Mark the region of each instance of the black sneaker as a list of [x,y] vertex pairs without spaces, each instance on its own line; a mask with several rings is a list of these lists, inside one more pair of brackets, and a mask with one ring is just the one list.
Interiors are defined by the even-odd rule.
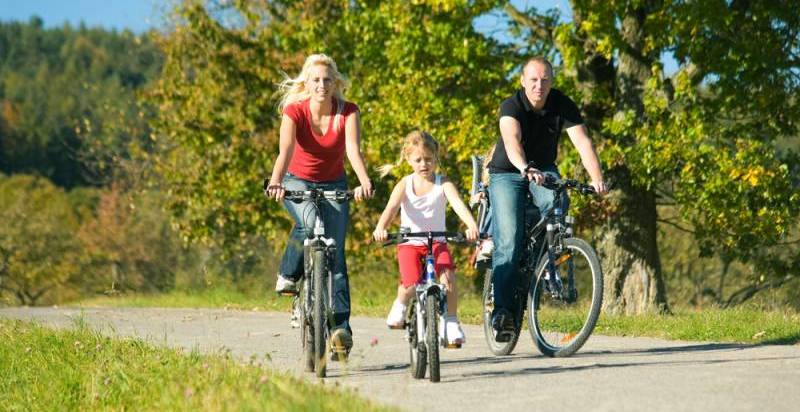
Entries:
[[346,328],[338,328],[333,331],[331,338],[331,350],[332,352],[331,361],[345,361],[348,359],[349,353],[353,345],[352,335]]
[[504,309],[499,308],[496,309],[492,319],[492,327],[494,331],[494,337],[496,342],[508,342],[512,340],[515,334],[514,327],[515,321],[511,313]]

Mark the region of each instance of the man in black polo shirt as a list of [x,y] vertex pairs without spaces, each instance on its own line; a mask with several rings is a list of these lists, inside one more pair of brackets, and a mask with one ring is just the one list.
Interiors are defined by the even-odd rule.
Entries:
[[[592,181],[592,185],[600,195],[607,191],[598,159],[577,105],[568,97],[556,89],[552,89],[553,74],[551,62],[539,56],[526,61],[520,81],[522,87],[500,105],[499,122],[501,135],[489,164],[490,180],[489,193],[492,210],[492,235],[495,247],[492,259],[494,294],[494,310],[492,316],[492,325],[496,332],[495,339],[501,342],[508,341],[513,337],[514,323],[522,320],[515,318],[513,308],[517,307],[514,294],[523,239],[525,221],[524,216],[526,191],[531,190],[535,205],[543,215],[553,207],[554,199],[552,191],[539,186],[544,180],[544,173],[559,174],[556,167],[557,145],[562,129],[566,129],[568,135],[578,151],[584,167],[588,172]],[[528,166],[528,162],[534,162],[535,167]]]

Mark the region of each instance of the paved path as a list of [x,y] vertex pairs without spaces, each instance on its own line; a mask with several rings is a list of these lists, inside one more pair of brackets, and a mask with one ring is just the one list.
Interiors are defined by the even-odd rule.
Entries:
[[[408,348],[401,331],[388,330],[381,319],[357,317],[351,321],[355,332],[355,347],[346,366],[332,363],[325,383],[335,382],[355,389],[363,396],[408,410],[459,411],[524,410],[573,411],[797,411],[800,406],[800,346],[758,346],[672,341],[644,338],[592,337],[578,354],[566,359],[545,358],[535,350],[528,335],[524,334],[513,356],[495,357],[487,350],[481,327],[465,325],[468,342],[461,350],[442,350],[441,383],[412,379],[408,370]],[[200,309],[98,309],[10,308],[0,310],[1,317],[37,320],[50,326],[69,327],[80,317],[92,327],[112,334],[141,337],[154,343],[205,351],[228,350],[235,356],[243,358],[268,356],[271,367],[317,381],[312,375],[302,371],[299,331],[288,328],[288,314]]]

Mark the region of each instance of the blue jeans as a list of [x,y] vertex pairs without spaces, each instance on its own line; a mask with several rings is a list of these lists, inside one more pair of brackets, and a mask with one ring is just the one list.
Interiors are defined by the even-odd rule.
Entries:
[[[492,218],[490,232],[493,238],[494,246],[492,261],[495,311],[502,308],[515,315],[518,303],[514,292],[520,281],[518,270],[524,241],[527,203],[527,192],[530,191],[534,207],[539,210],[537,216],[543,216],[553,208],[555,199],[554,192],[526,179],[517,173],[496,173],[490,175],[489,195]],[[545,173],[560,176],[555,165],[540,168]],[[565,214],[568,203],[563,206]],[[534,224],[540,217],[534,217]],[[541,244],[541,239],[537,239],[537,244]]]
[[[336,252],[334,256],[334,264],[331,272],[333,277],[333,307],[335,328],[346,328],[349,332],[350,302],[349,284],[345,256],[345,239],[346,229],[349,222],[349,202],[342,203],[323,201],[320,206],[322,217],[326,232],[325,236],[334,239],[336,243]],[[303,260],[303,243],[306,238],[313,237],[313,229],[316,216],[315,210],[311,202],[296,203],[285,200],[284,205],[295,222],[285,249],[280,266],[280,276],[296,281],[302,277],[304,269]],[[286,190],[305,190],[319,188],[325,190],[347,190],[346,181],[344,177],[335,181],[327,182],[311,182],[287,173],[282,183]]]

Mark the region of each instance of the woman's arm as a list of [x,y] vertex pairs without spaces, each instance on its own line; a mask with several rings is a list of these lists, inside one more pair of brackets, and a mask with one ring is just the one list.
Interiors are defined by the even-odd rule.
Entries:
[[354,196],[357,201],[367,198],[371,198],[373,194],[373,187],[368,175],[362,153],[360,149],[360,121],[359,112],[354,112],[347,117],[345,126],[346,152],[349,161],[361,185],[354,189]]
[[386,228],[389,223],[397,214],[405,195],[405,183],[406,179],[401,179],[394,188],[390,196],[390,198],[384,210],[381,215],[374,231],[373,236],[376,241],[385,241],[388,235]]
[[296,126],[293,120],[288,116],[284,114],[281,121],[279,143],[279,153],[275,161],[271,177],[269,183],[268,196],[273,197],[277,200],[282,200],[284,195],[284,190],[282,186],[282,181],[288,167],[289,161],[292,157],[296,141]]
[[454,184],[445,178],[442,184],[443,191],[448,201],[458,216],[467,227],[466,235],[469,240],[476,240],[478,237],[478,229],[477,224],[470,211],[459,196],[458,191]]

